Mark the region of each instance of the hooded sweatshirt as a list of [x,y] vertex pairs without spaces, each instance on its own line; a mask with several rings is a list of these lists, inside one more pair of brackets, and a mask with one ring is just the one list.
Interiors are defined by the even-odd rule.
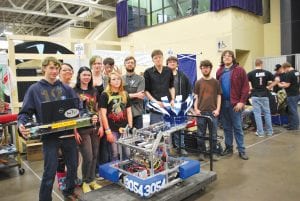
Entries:
[[[42,121],[41,110],[41,106],[42,102],[51,101],[61,100],[71,98],[76,98],[78,97],[72,88],[62,83],[61,81],[57,80],[53,85],[48,82],[44,79],[43,79],[30,86],[25,95],[23,102],[22,108],[18,115],[18,125],[23,124],[24,125],[29,122],[33,114],[35,114],[37,123],[41,123]],[[69,134],[73,133],[73,130],[69,130],[67,131],[52,133],[59,135],[65,134]]]

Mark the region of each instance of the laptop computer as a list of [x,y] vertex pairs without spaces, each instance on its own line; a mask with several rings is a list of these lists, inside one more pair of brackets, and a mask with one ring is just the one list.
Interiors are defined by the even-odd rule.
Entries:
[[44,124],[48,124],[52,123],[69,119],[75,118],[79,116],[79,102],[80,104],[79,98],[68,98],[70,99],[59,100],[46,102],[42,102],[41,106],[41,110],[42,114],[41,116],[42,122],[40,123]]

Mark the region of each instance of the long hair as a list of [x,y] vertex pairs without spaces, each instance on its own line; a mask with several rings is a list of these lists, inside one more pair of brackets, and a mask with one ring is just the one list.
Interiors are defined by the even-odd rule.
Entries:
[[236,61],[235,55],[234,57],[234,52],[230,50],[226,50],[222,52],[221,59],[221,65],[224,65],[223,59],[224,55],[228,53],[228,54],[232,56],[232,61],[234,66],[237,62]]
[[110,100],[110,96],[112,96],[113,92],[111,86],[111,79],[113,75],[114,75],[121,79],[121,83],[119,87],[118,92],[121,97],[122,101],[122,103],[126,104],[127,102],[127,93],[124,89],[124,85],[122,77],[119,73],[115,72],[111,72],[108,76],[108,82],[107,86],[105,90],[105,91],[108,95]]
[[85,66],[81,67],[80,67],[78,71],[76,81],[75,88],[76,88],[80,89],[81,83],[80,76],[83,71],[87,71],[91,73],[91,79],[89,83],[88,84],[88,88],[89,90],[93,88],[93,78],[91,69]]

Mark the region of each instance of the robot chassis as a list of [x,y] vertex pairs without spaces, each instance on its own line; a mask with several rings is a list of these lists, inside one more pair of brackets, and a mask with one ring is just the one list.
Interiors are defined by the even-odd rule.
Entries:
[[120,152],[120,161],[100,165],[99,172],[100,176],[106,179],[116,183],[142,197],[151,197],[153,194],[170,187],[186,179],[191,176],[200,172],[200,162],[186,158],[176,158],[169,155],[169,147],[171,143],[171,134],[186,128],[187,123],[184,123],[170,127],[168,123],[160,122],[141,129],[133,129],[125,128],[122,137],[117,142]]

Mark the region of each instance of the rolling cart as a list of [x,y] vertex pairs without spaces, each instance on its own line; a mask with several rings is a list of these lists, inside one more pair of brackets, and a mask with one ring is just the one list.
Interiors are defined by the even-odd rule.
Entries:
[[[21,175],[25,174],[25,170],[21,165],[21,159],[19,149],[19,137],[16,130],[16,126],[17,122],[16,121],[17,115],[10,114],[6,114],[4,115],[0,115],[0,127],[2,130],[1,140],[0,147],[0,170],[2,169],[6,169],[16,167],[18,167],[19,173]],[[15,139],[13,138],[15,135]]]

